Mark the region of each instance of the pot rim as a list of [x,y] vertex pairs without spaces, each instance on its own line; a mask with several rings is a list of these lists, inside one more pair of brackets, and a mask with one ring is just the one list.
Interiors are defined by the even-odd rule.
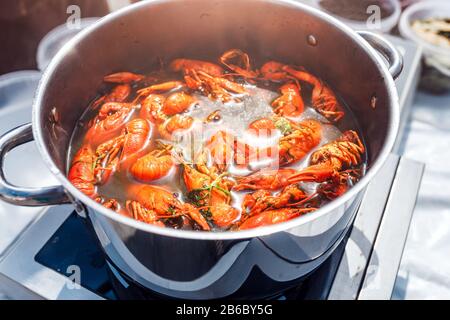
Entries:
[[144,7],[148,7],[170,1],[184,1],[182,0],[149,0],[133,4],[117,11],[109,14],[79,33],[72,39],[59,51],[45,71],[40,81],[33,104],[32,119],[33,134],[39,151],[44,161],[65,189],[76,199],[110,219],[125,225],[147,232],[170,237],[197,240],[238,240],[270,235],[278,232],[287,231],[292,228],[307,224],[324,216],[344,205],[362,191],[379,171],[385,162],[394,145],[399,127],[399,100],[394,81],[383,60],[373,47],[349,27],[330,15],[302,3],[291,0],[262,0],[262,1],[288,7],[294,10],[300,9],[317,18],[322,19],[340,29],[359,45],[375,62],[383,76],[383,80],[388,89],[390,107],[389,112],[390,120],[388,126],[386,140],[379,154],[362,179],[343,195],[310,214],[304,215],[286,222],[264,227],[241,231],[214,232],[179,230],[155,226],[120,215],[104,207],[85,195],[70,183],[65,174],[59,170],[50,155],[44,142],[42,132],[43,124],[41,120],[41,107],[47,86],[50,78],[74,47],[81,42],[91,33],[112,21]]

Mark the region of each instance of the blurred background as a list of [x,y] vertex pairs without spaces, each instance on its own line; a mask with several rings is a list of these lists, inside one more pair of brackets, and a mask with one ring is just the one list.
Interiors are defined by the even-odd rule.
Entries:
[[4,48],[0,54],[0,74],[26,69],[37,69],[36,55],[38,44],[47,33],[54,28],[66,22],[68,16],[67,9],[70,5],[76,5],[82,8],[82,15],[88,17],[97,17],[105,15],[110,11],[108,1],[98,0],[99,1],[86,0],[19,0],[15,1],[3,0],[0,3],[0,40]]
[[[423,56],[418,66],[419,77],[408,94],[411,101],[411,111],[407,116],[402,139],[399,143],[398,152],[407,157],[427,164],[426,170],[393,294],[393,299],[450,299],[450,205],[450,151],[449,147],[450,133],[450,0],[305,0],[302,1],[334,15],[355,29],[368,29],[409,42],[422,50]],[[16,81],[25,83],[34,79],[39,79],[41,73],[61,46],[77,32],[108,13],[137,1],[121,0],[0,0],[0,42],[2,46],[0,53],[0,118],[3,110],[11,106],[11,101],[20,106],[16,97],[10,98],[2,89],[6,79],[11,82],[16,71],[33,70],[26,74],[19,73]],[[10,219],[7,214],[13,209],[0,206],[0,253],[2,249],[2,236],[12,237],[27,224],[28,213],[17,214],[14,227],[4,223]],[[36,83],[18,90],[16,95],[22,92],[21,97],[29,107]],[[375,13],[368,9],[372,4],[382,9]],[[424,3],[430,3],[427,7],[413,7]],[[370,20],[373,14],[380,19]],[[8,245],[9,237],[3,246]]]

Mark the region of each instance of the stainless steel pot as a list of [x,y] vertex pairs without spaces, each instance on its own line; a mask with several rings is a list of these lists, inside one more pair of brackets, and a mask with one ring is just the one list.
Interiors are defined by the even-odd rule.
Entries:
[[[142,286],[164,295],[181,298],[204,299],[249,295],[260,297],[273,294],[295,283],[322,262],[334,249],[351,223],[362,193],[385,161],[396,137],[399,119],[398,99],[393,79],[401,72],[402,59],[395,49],[381,37],[366,32],[358,34],[328,15],[296,2],[276,0],[233,0],[221,1],[199,0],[163,0],[159,1],[145,1],[111,14],[77,36],[58,53],[42,78],[33,106],[33,123],[13,130],[0,139],[0,163],[8,151],[21,144],[34,139],[44,160],[61,185],[49,188],[32,189],[14,186],[8,183],[2,171],[0,175],[0,198],[16,205],[37,206],[72,202],[79,213],[89,218],[110,261],[117,269]],[[93,97],[93,89],[101,84],[103,75],[120,70],[139,70],[150,65],[160,57],[170,58],[183,57],[210,58],[236,46],[250,53],[251,57],[261,61],[272,59],[304,66],[324,79],[344,97],[361,125],[368,151],[369,168],[362,180],[347,193],[316,212],[282,224],[241,232],[213,233],[184,231],[157,227],[129,219],[106,209],[81,193],[66,180],[67,159],[71,134],[86,105]],[[388,60],[391,67],[386,66],[380,54]]]

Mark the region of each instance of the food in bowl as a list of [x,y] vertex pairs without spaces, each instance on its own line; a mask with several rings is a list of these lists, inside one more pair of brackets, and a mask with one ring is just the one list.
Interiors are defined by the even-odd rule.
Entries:
[[413,21],[411,27],[414,32],[420,37],[431,44],[444,48],[450,49],[450,18],[429,18],[425,19],[420,19]]
[[422,73],[420,81],[420,88],[432,94],[446,94],[450,89],[450,49],[448,37],[449,32],[450,4],[446,1],[420,1],[406,8],[403,13],[399,25],[399,30],[402,36],[414,42],[423,49],[423,64]]
[[365,148],[357,123],[350,110],[328,84],[302,67],[267,60],[259,69],[254,67],[249,55],[237,48],[225,52],[216,62],[179,58],[167,64],[162,61],[160,70],[145,73],[119,72],[104,77],[104,85],[79,122],[72,139],[68,179],[82,192],[104,206],[130,218],[162,227],[191,230],[218,231],[237,231],[281,223],[312,212],[346,192],[364,174],[366,159]]

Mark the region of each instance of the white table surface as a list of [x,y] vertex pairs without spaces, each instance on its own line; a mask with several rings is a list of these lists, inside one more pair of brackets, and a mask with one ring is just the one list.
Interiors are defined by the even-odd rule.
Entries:
[[450,158],[450,95],[440,96],[434,96],[423,93],[417,93],[412,112],[412,118],[407,128],[408,132],[403,143],[404,155],[409,158],[417,160],[426,164],[423,180],[398,276],[393,296],[394,299],[450,299]]
[[[21,125],[31,121],[31,106],[36,86],[40,77],[40,73],[36,71],[26,71],[0,76],[0,134]],[[7,178],[14,184],[32,187],[47,186],[56,183],[56,179],[52,176],[41,159],[34,143],[28,143],[8,153],[5,162],[4,170]],[[38,215],[42,208],[30,208],[13,206],[4,202],[0,201],[0,259],[8,247],[31,221]]]

